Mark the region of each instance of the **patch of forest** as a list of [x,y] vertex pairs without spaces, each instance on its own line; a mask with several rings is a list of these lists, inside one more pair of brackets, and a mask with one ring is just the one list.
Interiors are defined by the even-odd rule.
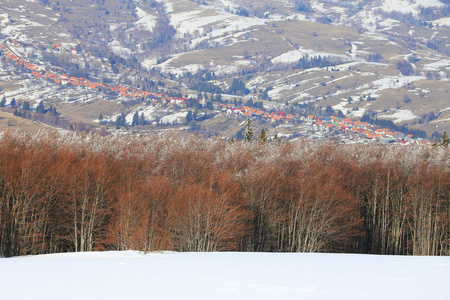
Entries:
[[338,145],[331,142],[244,141],[231,143],[220,139],[182,138],[147,136],[105,136],[76,132],[59,133],[43,131],[36,133],[20,131],[5,131],[0,137],[0,255],[7,256],[75,251],[115,250],[236,251],[307,252],[333,252],[412,255],[450,255],[450,158],[448,147],[439,147],[364,145]]

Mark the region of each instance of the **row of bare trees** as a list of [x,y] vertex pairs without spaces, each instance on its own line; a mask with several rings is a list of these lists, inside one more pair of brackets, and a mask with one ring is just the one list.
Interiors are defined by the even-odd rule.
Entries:
[[218,139],[156,137],[152,136],[101,136],[72,132],[63,134],[47,132],[31,133],[17,131],[3,133],[0,137],[0,255],[7,256],[75,251],[136,249],[146,251],[165,250],[188,251],[227,251],[341,252],[420,255],[450,255],[450,161],[447,148],[339,145],[330,143],[246,142],[229,143]]

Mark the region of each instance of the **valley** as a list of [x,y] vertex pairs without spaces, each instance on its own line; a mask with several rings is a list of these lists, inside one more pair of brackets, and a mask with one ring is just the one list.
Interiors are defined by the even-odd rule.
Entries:
[[[0,12],[1,51],[0,68],[0,96],[5,99],[3,112],[23,116],[23,103],[28,102],[33,113],[41,102],[45,108],[45,116],[33,116],[34,120],[60,129],[98,130],[106,134],[114,132],[129,133],[133,132],[184,135],[194,132],[207,136],[218,136],[228,139],[240,137],[249,117],[256,133],[265,130],[270,137],[321,139],[335,139],[345,143],[398,142],[417,142],[429,144],[443,132],[450,130],[450,106],[449,102],[450,52],[447,48],[450,31],[449,6],[445,1],[430,0],[362,1],[279,1],[275,3],[264,1],[204,1],[170,0],[164,2],[150,0],[106,1],[6,1]],[[361,117],[374,120],[370,131],[360,127]],[[14,122],[5,122],[4,128],[16,126]],[[381,120],[390,121],[387,127],[379,125]]]

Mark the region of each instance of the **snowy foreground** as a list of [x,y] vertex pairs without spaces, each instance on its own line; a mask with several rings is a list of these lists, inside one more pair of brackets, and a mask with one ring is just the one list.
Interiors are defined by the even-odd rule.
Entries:
[[124,252],[100,252],[60,254],[7,258],[0,259],[0,299],[410,299],[450,299],[450,257],[422,257],[322,254],[238,253],[157,253],[143,254],[133,251]]

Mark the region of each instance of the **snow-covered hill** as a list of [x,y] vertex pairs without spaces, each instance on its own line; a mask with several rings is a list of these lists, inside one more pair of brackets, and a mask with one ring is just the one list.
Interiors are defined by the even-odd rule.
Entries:
[[5,299],[202,299],[373,299],[445,300],[449,298],[448,281],[450,274],[450,257],[417,257],[329,254],[243,253],[157,253],[143,254],[133,251],[124,252],[105,252],[71,253],[9,258],[0,259],[0,298]]

